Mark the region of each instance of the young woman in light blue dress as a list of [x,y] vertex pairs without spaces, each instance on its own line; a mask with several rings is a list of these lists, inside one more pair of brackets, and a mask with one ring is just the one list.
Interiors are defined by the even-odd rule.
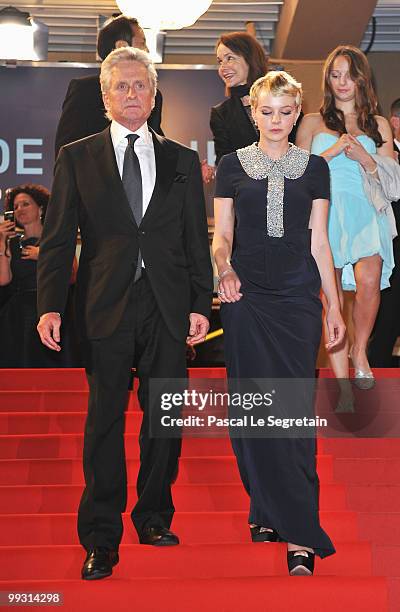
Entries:
[[353,314],[354,339],[350,350],[348,339],[329,355],[336,377],[341,380],[342,395],[338,406],[339,410],[352,410],[353,398],[348,386],[349,372],[348,355],[352,360],[355,371],[355,383],[359,388],[368,389],[374,385],[374,378],[367,359],[366,348],[376,317],[380,300],[380,290],[389,286],[389,278],[394,266],[392,236],[388,218],[384,213],[379,213],[363,192],[361,167],[375,179],[379,180],[377,165],[371,154],[393,157],[393,142],[390,126],[387,120],[377,114],[377,99],[372,85],[370,68],[366,57],[358,48],[348,45],[337,47],[328,57],[325,63],[323,80],[324,99],[319,113],[313,113],[305,116],[299,128],[296,141],[297,145],[325,158],[329,165],[331,178],[331,202],[328,224],[328,234],[333,256],[341,302],[343,307],[343,290],[355,291]]

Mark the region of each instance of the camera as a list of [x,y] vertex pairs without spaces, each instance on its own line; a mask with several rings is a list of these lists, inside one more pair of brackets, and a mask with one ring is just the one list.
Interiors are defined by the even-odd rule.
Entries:
[[14,214],[14,210],[9,210],[11,211],[4,211],[4,221],[10,221],[14,223],[15,221]]

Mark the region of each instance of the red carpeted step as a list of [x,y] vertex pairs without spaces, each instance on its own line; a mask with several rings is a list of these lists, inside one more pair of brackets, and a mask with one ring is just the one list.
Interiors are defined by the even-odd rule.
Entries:
[[315,577],[311,579],[307,577],[250,577],[195,579],[122,579],[117,577],[116,567],[112,578],[93,583],[80,580],[50,581],[32,581],[0,582],[0,589],[4,591],[63,592],[62,612],[80,612],[90,605],[90,609],[98,612],[121,611],[129,610],[133,607],[141,612],[154,612],[160,610],[167,612],[258,612],[332,612],[339,610],[355,612],[388,612],[386,579],[375,577]]
[[45,389],[50,390],[82,390],[87,389],[87,382],[84,369],[79,368],[63,369],[41,369],[37,368],[31,369],[0,369],[0,389],[5,390],[41,390]]
[[[86,377],[84,369],[41,369],[37,368],[35,369],[0,369],[0,389],[5,390],[84,390],[88,388]],[[226,375],[225,368],[189,368],[188,372],[190,378],[224,378]]]
[[[79,581],[63,582],[71,611],[79,612],[89,589],[94,593],[113,589],[122,594],[108,602],[103,596],[89,602],[97,609],[125,609],[133,591],[140,610],[163,608],[175,612],[209,610],[218,601],[217,611],[270,610],[287,612],[288,607],[315,612],[336,609],[397,611],[400,598],[400,512],[400,439],[321,439],[318,443],[318,459],[321,490],[321,522],[337,545],[338,554],[318,563],[316,573],[335,573],[339,578],[293,579],[286,577],[285,557],[282,545],[268,547],[249,543],[247,521],[248,498],[241,486],[228,438],[185,439],[178,483],[173,490],[177,509],[173,526],[184,544],[168,551],[135,545],[136,536],[128,514],[124,516],[125,525],[123,558],[112,579],[93,585]],[[0,378],[0,436],[0,465],[0,539],[1,546],[0,576],[9,576],[8,570],[25,588],[30,577],[41,577],[47,585],[53,575],[78,577],[83,558],[81,547],[63,546],[77,541],[75,512],[82,488],[81,449],[88,394],[84,370],[2,370]],[[131,393],[127,415],[127,443],[129,479],[133,484],[137,471],[138,433],[141,417],[135,394]],[[225,369],[203,369],[190,371],[191,378],[225,377]],[[372,570],[390,577],[390,605],[388,609],[386,582],[369,576]],[[378,378],[399,377],[398,369],[374,372]],[[368,583],[361,578],[346,579],[346,574],[367,576]],[[130,486],[129,508],[134,502],[134,486]],[[282,582],[277,594],[270,586],[277,581]],[[327,370],[318,372],[321,377],[331,377],[332,373]],[[140,583],[140,595],[133,583]],[[158,580],[157,576],[174,578]],[[220,598],[221,588],[227,592]],[[372,550],[367,539],[374,542]]]
[[318,451],[325,454],[331,454],[335,457],[347,458],[350,457],[369,458],[378,457],[382,458],[387,457],[391,458],[400,457],[400,439],[396,438],[342,438],[338,439],[334,438],[323,438],[318,441]]
[[[182,543],[178,546],[158,548],[136,544],[127,544],[120,546],[121,560],[115,571],[115,578],[190,578],[239,577],[287,575],[286,556],[286,544],[271,545],[247,543],[243,544],[197,544],[193,545]],[[44,575],[51,579],[77,578],[84,557],[83,550],[79,545],[53,546],[21,546],[3,547],[0,562],[0,574],[3,580],[16,580],[23,576],[28,580],[41,579]],[[333,555],[323,560],[317,559],[315,575],[352,575],[360,576],[371,575],[371,552],[369,543],[344,543],[338,545],[339,554]]]
[[334,465],[334,474],[335,480],[348,484],[400,484],[400,457],[396,457],[352,458],[340,458],[335,458]]
[[400,596],[400,577],[396,578],[390,577],[387,578],[388,590],[388,610],[391,612],[398,612],[399,608]]
[[[14,485],[10,486],[0,486],[0,514],[17,513],[29,514],[34,513],[71,512],[76,510],[83,489],[81,485]],[[177,484],[173,486],[174,503],[179,510],[191,511],[198,510],[247,510],[249,505],[249,499],[241,483],[231,484],[219,483],[215,484]],[[345,489],[342,485],[334,484],[322,484],[320,494],[320,509],[325,510],[343,510],[347,509],[345,501]],[[132,507],[136,500],[136,488],[133,484],[128,489],[128,507]]]
[[[69,434],[32,434],[0,435],[0,459],[71,458],[81,458],[83,450],[83,433],[73,433]],[[233,457],[232,447],[228,438],[194,438],[188,437],[184,439],[182,452],[182,456],[197,456],[196,451],[199,450],[199,456],[210,455],[228,455]],[[138,434],[129,432],[125,437],[125,448],[127,458],[137,458],[139,454]],[[219,453],[220,448],[223,452]]]
[[396,512],[357,512],[359,531],[359,536],[361,539],[370,541],[376,544],[383,544],[386,542],[390,542],[391,544],[400,545],[400,511]]
[[[83,483],[82,463],[81,459],[63,459],[28,459],[0,460],[0,485],[21,484],[79,484]],[[178,480],[179,484],[189,483],[230,482],[240,482],[235,458],[231,456],[213,457],[182,457],[180,461]],[[317,463],[320,480],[327,483],[331,482],[333,465],[331,456],[317,456]],[[132,459],[127,461],[128,478],[133,481],[136,477],[138,466],[138,460]]]
[[400,485],[388,484],[346,484],[346,495],[348,507],[356,511],[375,512],[390,512],[400,510]]
[[[88,399],[89,394],[88,390],[22,390],[0,391],[0,412],[14,413],[25,412],[85,412],[87,411]],[[136,393],[130,392],[128,394],[127,411],[131,410],[140,411]]]
[[[70,411],[68,412],[48,411],[46,412],[0,412],[0,434],[18,435],[31,434],[69,434],[74,433],[81,434],[84,430],[86,415],[86,411]],[[126,433],[139,433],[142,418],[142,413],[138,411],[130,411],[126,413]]]
[[[60,514],[12,515],[0,515],[0,546],[23,545],[45,545],[78,543],[76,528],[76,513]],[[177,512],[174,518],[173,527],[185,543],[198,544],[223,542],[234,543],[250,542],[249,530],[247,525],[248,519],[248,510],[235,512],[231,510],[223,512]],[[357,541],[357,523],[355,513],[347,511],[322,511],[320,517],[321,523],[335,543]],[[127,512],[124,516],[125,529],[123,542],[129,544],[137,543],[137,537],[130,520],[130,516]]]
[[400,577],[400,544],[394,544],[391,542],[390,533],[388,533],[385,541],[384,541],[379,544],[373,544],[373,571],[374,575],[381,575],[393,577]]
[[[0,389],[53,389],[57,390],[66,389],[75,389],[79,390],[88,388],[85,373],[83,369],[40,369],[0,369]],[[190,378],[224,378],[226,375],[225,368],[188,368]],[[391,378],[395,379],[399,377],[399,368],[388,368],[382,369],[376,368],[374,372],[376,379],[387,378]],[[330,378],[334,377],[332,371],[328,368],[320,368],[316,374],[321,378]]]

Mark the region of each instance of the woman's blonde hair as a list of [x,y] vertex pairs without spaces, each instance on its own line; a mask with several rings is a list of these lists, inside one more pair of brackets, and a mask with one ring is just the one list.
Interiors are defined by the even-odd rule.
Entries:
[[254,82],[250,90],[250,101],[251,105],[255,110],[261,92],[271,93],[272,95],[279,96],[288,95],[294,97],[297,108],[300,108],[302,100],[302,88],[301,83],[297,82],[291,75],[284,71],[269,71],[265,76],[261,77]]

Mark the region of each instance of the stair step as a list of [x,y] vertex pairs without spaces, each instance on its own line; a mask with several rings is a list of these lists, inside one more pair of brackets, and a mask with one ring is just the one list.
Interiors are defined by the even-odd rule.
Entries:
[[[83,484],[82,459],[1,459],[0,464],[0,485],[23,484]],[[179,464],[179,483],[240,482],[240,479],[235,458],[226,456],[218,457],[182,457]],[[333,462],[331,456],[317,456],[317,463],[320,480],[327,483],[332,481]],[[139,464],[137,459],[127,460],[128,479],[135,482]]]
[[[367,540],[376,544],[381,544],[389,540],[391,544],[400,545],[400,511],[398,512],[357,512],[360,539]],[[393,504],[392,508],[397,508]]]
[[[0,413],[9,413],[32,412],[36,413],[51,412],[87,412],[89,390],[78,390],[69,388],[64,390],[12,390],[8,391],[4,390],[0,391]],[[136,393],[129,392],[127,396],[127,410],[140,412],[139,406]]]
[[348,484],[400,484],[400,457],[383,457],[369,458],[335,458],[334,463],[334,474],[335,480]]
[[[400,578],[400,544],[390,544],[383,543],[379,544],[373,544],[373,571],[374,575],[380,575]],[[387,535],[387,542],[391,541],[390,532]]]
[[[58,369],[56,368],[44,369],[35,368],[31,369],[28,368],[24,369],[0,369],[0,389],[7,390],[53,390],[57,391],[68,390],[87,390],[88,386],[84,369],[80,368]],[[189,378],[224,378],[226,375],[225,368],[216,368],[188,368]],[[134,383],[137,384],[136,378]]]
[[[1,536],[0,541],[1,546],[24,545],[42,545],[78,543],[76,529],[76,512],[65,514],[20,514],[0,515]],[[189,512],[179,511],[175,513],[173,527],[179,534],[183,542],[193,544],[220,542],[248,543],[250,539],[248,524],[248,511],[231,511],[197,511]],[[335,543],[354,541],[358,538],[356,514],[348,511],[321,511],[320,516],[321,524]],[[124,543],[133,544],[137,543],[136,533],[131,524],[130,516],[127,512],[124,516],[125,529],[124,534]],[[362,541],[362,544],[370,544]]]
[[319,440],[318,451],[325,454],[331,454],[336,458],[347,458],[351,457],[356,458],[366,458],[377,457],[382,458],[387,457],[389,458],[400,457],[400,438],[395,438],[326,438]]
[[[120,547],[121,561],[115,570],[115,577],[119,579],[140,578],[215,578],[287,575],[286,556],[286,544],[275,545],[246,543],[242,544],[183,544],[172,547],[154,547],[135,544],[125,544]],[[48,579],[64,579],[77,577],[84,557],[81,545],[24,546],[3,547],[0,562],[0,574],[3,580],[16,580],[22,576],[29,580],[41,578],[45,575]],[[333,555],[316,562],[316,575],[355,575],[360,576],[371,575],[371,551],[368,543],[343,543],[338,545],[339,554]]]
[[[0,487],[0,514],[23,514],[73,512],[77,509],[83,489],[82,485],[6,485]],[[174,484],[173,489],[174,505],[181,511],[238,510],[248,510],[249,504],[249,498],[241,483],[220,483],[216,484]],[[333,484],[322,484],[320,488],[320,509],[325,510],[343,510],[347,509],[345,501],[345,489],[343,485]],[[131,484],[128,488],[128,500],[127,507],[133,507],[137,499],[135,486]]]
[[346,496],[348,507],[353,510],[364,512],[391,512],[400,508],[400,484],[346,484]]
[[[118,578],[119,567],[115,567],[113,578],[91,583],[80,580],[0,581],[1,591],[58,592],[63,593],[63,612],[77,612],[82,610],[83,602],[90,601],[90,608],[99,612],[107,612],[111,609],[120,611],[129,608],[134,597],[134,607],[142,612],[152,612],[159,608],[166,612],[188,611],[193,612],[240,612],[247,610],[254,612],[287,612],[291,610],[298,612],[335,612],[339,610],[348,611],[351,601],[351,612],[388,612],[388,601],[386,579],[379,577],[354,577],[314,576],[311,580],[307,577],[246,577],[199,579],[126,579]],[[74,574],[82,562],[82,552],[75,562]]]

